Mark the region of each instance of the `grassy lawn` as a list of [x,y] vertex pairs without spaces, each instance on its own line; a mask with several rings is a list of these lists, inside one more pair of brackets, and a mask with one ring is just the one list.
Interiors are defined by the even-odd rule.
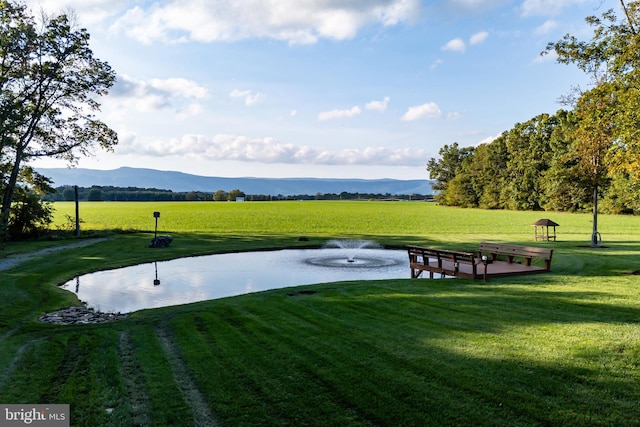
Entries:
[[[629,273],[640,269],[640,217],[601,216],[599,223],[606,249],[587,248],[591,232],[590,215],[452,209],[425,203],[349,202],[209,203],[87,203],[80,206],[84,233],[108,238],[94,245],[51,253],[0,273],[0,403],[70,403],[73,425],[314,425],[382,425],[531,426],[640,425],[640,293],[637,276]],[[35,322],[38,315],[76,303],[73,295],[55,287],[79,273],[149,261],[198,254],[289,247],[315,247],[332,238],[368,238],[393,247],[415,244],[473,250],[483,239],[554,248],[551,274],[499,279],[489,281],[408,279],[317,284],[303,288],[316,293],[299,293],[290,288],[192,304],[137,312],[125,320],[107,324],[63,327]],[[546,216],[559,223],[559,242],[534,242],[531,223]],[[0,257],[73,243],[73,239],[7,245]],[[161,211],[159,229],[176,239],[167,250],[148,249],[154,226],[153,211]],[[73,204],[57,204],[57,222],[62,228]],[[113,234],[112,229],[139,231]]]

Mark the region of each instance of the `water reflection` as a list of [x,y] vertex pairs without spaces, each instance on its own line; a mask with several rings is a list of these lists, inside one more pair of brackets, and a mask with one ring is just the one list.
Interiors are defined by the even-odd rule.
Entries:
[[142,309],[182,304],[292,286],[347,280],[368,280],[411,277],[405,250],[333,248],[316,250],[288,250],[223,254],[179,259],[165,262],[157,262],[83,275],[68,282],[61,287],[77,294],[78,298],[94,309],[106,312],[130,312]]
[[155,278],[153,282],[154,287],[155,286],[159,286],[161,282],[160,281],[158,278],[158,273],[157,262],[154,262],[155,270]]

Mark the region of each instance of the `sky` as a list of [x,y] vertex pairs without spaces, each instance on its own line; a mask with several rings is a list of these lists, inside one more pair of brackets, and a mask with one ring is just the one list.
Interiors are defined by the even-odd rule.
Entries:
[[[583,19],[619,5],[612,0],[192,0],[26,0],[34,14],[73,12],[80,26],[88,30],[94,55],[112,66],[119,78],[107,96],[101,98],[100,119],[119,134],[119,144],[112,153],[101,151],[79,161],[76,167],[111,170],[123,166],[179,171],[199,175],[229,177],[278,177],[428,179],[427,164],[445,144],[457,143],[465,147],[487,142],[516,125],[543,113],[554,113],[564,107],[558,100],[575,86],[588,87],[589,79],[574,66],[558,64],[554,55],[540,55],[548,43],[560,40],[566,32],[588,41],[592,32]],[[67,167],[62,161],[46,160],[33,164],[37,167]]]

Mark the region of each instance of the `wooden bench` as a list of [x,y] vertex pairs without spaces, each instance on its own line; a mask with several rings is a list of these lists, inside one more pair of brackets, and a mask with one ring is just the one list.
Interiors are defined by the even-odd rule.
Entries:
[[482,242],[477,252],[464,252],[415,246],[407,246],[411,278],[419,278],[423,271],[429,271],[429,277],[433,278],[435,274],[439,274],[443,277],[450,276],[475,279],[516,275],[542,273],[550,271],[553,250],[549,249],[488,242]]
[[[536,247],[529,247],[516,245],[487,242],[481,242],[478,252],[478,256],[482,259],[483,256],[487,256],[491,263],[505,258],[507,263],[512,263],[520,261],[524,262],[526,266],[531,267],[533,259],[540,259],[544,265],[541,272],[550,272],[553,250],[551,249]],[[535,272],[539,272],[538,270],[534,270]]]

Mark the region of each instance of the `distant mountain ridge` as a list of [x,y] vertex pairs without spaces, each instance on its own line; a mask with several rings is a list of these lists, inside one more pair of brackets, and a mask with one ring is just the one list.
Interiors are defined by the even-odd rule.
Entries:
[[429,195],[433,193],[431,180],[363,179],[288,178],[255,178],[251,177],[235,178],[202,176],[173,171],[164,171],[142,168],[122,167],[114,170],[109,170],[54,168],[37,168],[38,172],[52,179],[55,186],[77,185],[82,187],[101,186],[153,188],[182,192],[196,191],[213,192],[220,190],[228,191],[239,189],[247,194],[262,195],[308,195],[332,193],[339,194],[343,192],[354,193],[389,194],[393,195],[406,194],[418,194]]

